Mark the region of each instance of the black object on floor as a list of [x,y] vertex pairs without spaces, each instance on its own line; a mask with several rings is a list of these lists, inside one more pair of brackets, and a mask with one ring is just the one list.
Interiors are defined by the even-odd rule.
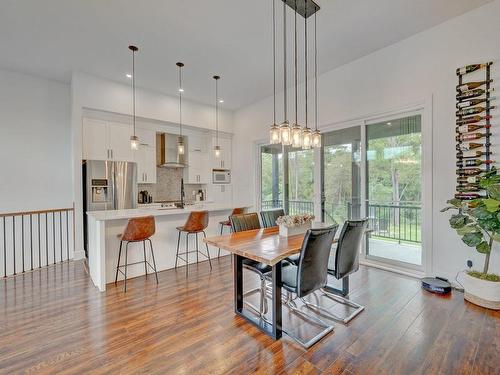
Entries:
[[446,294],[450,293],[452,288],[450,283],[449,283],[447,279],[438,277],[426,277],[421,279],[422,284],[422,288],[430,292],[440,294]]

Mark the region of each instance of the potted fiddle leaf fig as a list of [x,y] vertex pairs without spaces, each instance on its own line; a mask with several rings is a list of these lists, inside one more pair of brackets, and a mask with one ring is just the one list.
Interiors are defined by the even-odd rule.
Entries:
[[468,201],[453,199],[446,201],[449,205],[440,211],[444,212],[450,210],[456,211],[449,219],[450,226],[455,230],[465,244],[470,247],[474,247],[477,252],[484,254],[485,260],[482,270],[468,271],[461,273],[460,282],[464,288],[464,298],[470,302],[488,308],[496,310],[500,309],[500,276],[490,272],[490,257],[500,239],[500,177],[495,168],[480,175],[477,182],[480,188],[485,190],[486,196]]

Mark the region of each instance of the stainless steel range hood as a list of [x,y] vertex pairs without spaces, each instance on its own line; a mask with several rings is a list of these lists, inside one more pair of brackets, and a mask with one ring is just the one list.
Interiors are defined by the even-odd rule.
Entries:
[[[188,166],[185,162],[185,155],[179,155],[178,152],[177,142],[178,140],[178,135],[165,133],[156,133],[156,159],[158,167],[167,168],[184,168]],[[186,138],[182,137],[184,141],[184,144],[186,144]]]

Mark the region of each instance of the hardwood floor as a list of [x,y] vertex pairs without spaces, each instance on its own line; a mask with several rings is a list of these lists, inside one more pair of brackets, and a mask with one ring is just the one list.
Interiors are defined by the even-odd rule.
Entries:
[[[352,299],[366,306],[366,310],[347,326],[336,324],[334,332],[307,351],[285,335],[281,341],[274,341],[233,314],[232,278],[229,257],[214,260],[211,273],[206,262],[190,267],[190,275],[186,280],[184,268],[159,273],[160,283],[157,287],[154,277],[129,279],[127,293],[123,293],[123,284],[110,285],[105,293],[99,293],[87,276],[83,262],[69,262],[12,278],[0,280],[0,374],[30,373],[35,374],[138,374],[245,374],[249,373],[292,374],[499,374],[500,313],[480,308],[464,301],[461,293],[456,292],[450,297],[444,298],[422,291],[417,280],[380,270],[363,267],[352,279]],[[303,335],[311,334],[314,328],[295,319],[294,330]],[[284,313],[284,327],[289,329],[294,317]]]

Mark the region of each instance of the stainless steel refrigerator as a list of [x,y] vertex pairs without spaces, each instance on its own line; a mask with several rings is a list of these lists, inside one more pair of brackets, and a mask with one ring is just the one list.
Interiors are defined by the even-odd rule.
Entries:
[[84,205],[84,233],[85,249],[87,249],[87,228],[86,211],[112,210],[128,209],[137,207],[137,164],[133,162],[88,160],[83,163],[82,177],[83,183]]

